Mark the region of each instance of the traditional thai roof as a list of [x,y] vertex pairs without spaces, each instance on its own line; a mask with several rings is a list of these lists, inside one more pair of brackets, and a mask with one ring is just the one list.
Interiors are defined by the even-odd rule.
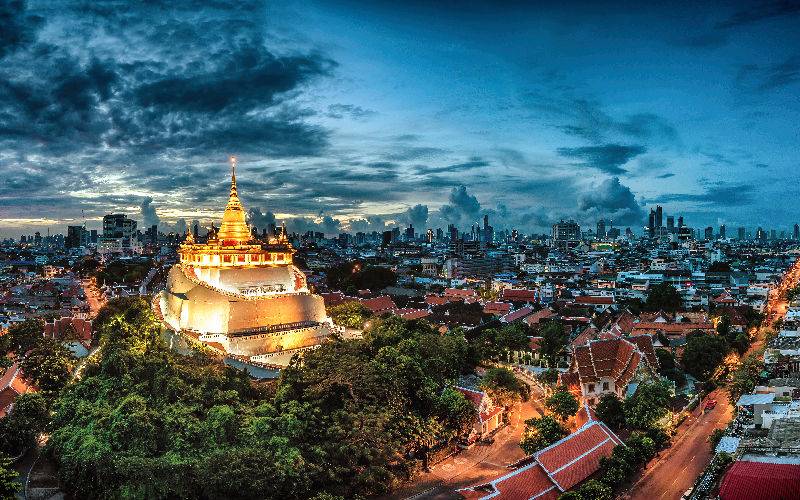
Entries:
[[551,309],[546,307],[524,318],[524,322],[530,326],[538,324],[541,320],[549,318],[555,315],[555,314]]
[[[626,385],[633,377],[642,360],[648,363],[654,372],[659,367],[654,352],[652,357],[648,357],[638,348],[636,343],[623,338],[606,340],[593,340],[582,346],[577,346],[573,353],[573,371],[577,371],[581,383],[589,383],[598,382],[602,378],[610,378],[614,380],[616,385]],[[647,349],[647,341],[642,341],[643,346]],[[652,350],[652,341],[648,347]]]
[[610,456],[615,446],[621,444],[621,440],[602,422],[597,421],[591,409],[585,403],[583,408],[579,410],[585,422],[576,432],[537,452],[521,462],[523,466],[490,482],[459,490],[461,494],[468,498],[511,500],[533,499],[540,500],[556,500],[560,494],[585,480],[599,469],[601,458]]
[[614,302],[614,298],[611,296],[579,296],[574,299],[574,303],[584,305],[612,305]]
[[425,309],[403,308],[395,311],[395,314],[407,320],[421,319],[430,315],[431,314],[429,310]]
[[35,392],[37,388],[25,380],[19,364],[15,362],[9,367],[5,371],[0,379],[0,417],[6,416],[18,396],[30,392]]
[[508,302],[491,301],[484,304],[483,311],[488,314],[504,315],[511,311],[512,304]]
[[448,288],[444,290],[443,295],[447,297],[455,297],[464,298],[473,297],[477,297],[477,292],[473,289],[466,289]]
[[523,307],[505,315],[500,318],[500,321],[506,323],[511,323],[515,321],[520,320],[524,318],[533,313],[534,309],[531,307]]

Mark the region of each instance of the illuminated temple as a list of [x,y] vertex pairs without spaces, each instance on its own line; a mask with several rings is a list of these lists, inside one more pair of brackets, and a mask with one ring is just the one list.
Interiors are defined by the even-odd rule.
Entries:
[[235,171],[236,163],[233,157],[230,194],[219,230],[212,225],[206,243],[195,242],[190,233],[178,250],[179,263],[173,266],[168,275],[166,288],[156,299],[160,314],[169,328],[193,340],[247,361],[275,364],[286,364],[293,354],[319,345],[335,328],[327,315],[322,297],[309,293],[305,275],[292,264],[293,249],[286,238],[285,229],[263,241],[255,239],[246,221],[245,212],[238,196]]

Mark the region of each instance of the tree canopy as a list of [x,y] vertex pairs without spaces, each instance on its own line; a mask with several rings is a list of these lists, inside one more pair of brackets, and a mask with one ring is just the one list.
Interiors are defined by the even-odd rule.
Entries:
[[668,312],[674,312],[682,308],[682,299],[676,288],[671,283],[662,283],[653,285],[649,288],[647,298],[644,304],[644,310],[653,312],[661,310]]
[[639,385],[634,395],[626,399],[624,403],[625,420],[627,425],[632,428],[645,430],[654,426],[656,422],[667,414],[670,408],[671,396],[670,390],[665,383],[659,381],[657,382],[646,382]]
[[721,336],[701,334],[688,336],[687,343],[681,360],[685,370],[698,379],[703,380],[707,380],[722,361],[727,353],[728,347],[726,340]]
[[568,334],[564,330],[563,326],[560,322],[554,321],[550,321],[544,324],[540,330],[541,339],[539,343],[539,351],[544,358],[548,362],[548,366],[552,368],[556,367],[558,358],[565,352],[566,346],[569,340]]
[[549,396],[545,401],[545,407],[551,411],[563,421],[572,416],[577,412],[579,407],[578,402],[574,395],[565,388],[561,388]]
[[443,335],[425,323],[392,318],[377,319],[361,340],[332,340],[293,362],[275,382],[251,382],[246,374],[199,353],[186,357],[168,349],[145,301],[129,301],[126,306],[115,304],[100,326],[101,357],[87,366],[81,379],[66,386],[55,401],[49,450],[56,461],[67,493],[84,498],[271,498],[354,497],[383,495],[423,463],[429,451],[469,431],[476,409],[460,392],[448,388],[466,363],[466,341],[460,333]]
[[327,312],[335,324],[349,328],[359,329],[363,329],[365,323],[372,315],[371,311],[358,301],[350,301],[327,308]]
[[538,418],[533,418],[526,421],[526,426],[520,444],[525,453],[532,454],[554,443],[569,434],[567,430],[558,420],[549,415]]
[[501,367],[488,369],[480,384],[480,388],[486,392],[496,405],[503,406],[512,406],[520,401],[528,399],[530,391],[529,386],[517,378],[511,370]]

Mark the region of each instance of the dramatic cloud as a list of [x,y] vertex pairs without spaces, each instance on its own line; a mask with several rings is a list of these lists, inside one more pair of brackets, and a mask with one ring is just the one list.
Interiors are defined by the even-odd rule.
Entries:
[[734,185],[717,182],[707,186],[705,192],[698,194],[669,194],[661,196],[657,199],[662,203],[673,202],[688,202],[727,207],[732,207],[746,205],[753,201],[754,187],[748,184],[736,184]]
[[146,197],[141,201],[140,209],[144,227],[148,228],[154,225],[158,225],[160,223],[160,219],[157,213],[155,208],[152,203],[153,201],[152,197]]
[[247,218],[250,225],[259,229],[260,230],[267,229],[270,224],[275,224],[276,220],[275,216],[272,212],[268,211],[265,213],[259,208],[255,207],[250,209],[249,209]]
[[753,64],[745,65],[739,68],[736,80],[738,85],[743,89],[761,92],[765,92],[788,86],[800,82],[800,56],[795,55],[779,63],[763,65]]
[[631,146],[616,144],[607,144],[600,146],[593,146],[570,148],[559,148],[558,153],[564,157],[585,160],[580,165],[591,167],[610,174],[619,175],[627,173],[627,170],[621,167],[635,157],[646,152],[646,148],[642,146]]
[[439,214],[442,219],[450,223],[454,223],[458,225],[468,225],[476,222],[480,215],[481,206],[476,197],[468,193],[465,185],[452,188],[449,196],[448,203],[440,208]]
[[349,225],[351,232],[370,232],[374,231],[381,232],[386,229],[386,222],[382,217],[375,215],[371,215],[364,218],[350,220]]
[[603,181],[581,196],[578,201],[578,207],[583,217],[592,220],[596,220],[602,217],[613,220],[616,225],[640,225],[644,216],[642,208],[636,201],[635,196],[627,186],[623,185],[616,176]]
[[791,16],[797,16],[800,12],[800,3],[795,0],[779,0],[777,1],[764,2],[749,7],[735,13],[726,20],[716,24],[719,29],[729,28],[756,23],[765,20]]
[[427,205],[418,204],[406,210],[404,219],[408,223],[414,226],[415,229],[419,232],[423,232],[426,227],[428,219],[428,209]]

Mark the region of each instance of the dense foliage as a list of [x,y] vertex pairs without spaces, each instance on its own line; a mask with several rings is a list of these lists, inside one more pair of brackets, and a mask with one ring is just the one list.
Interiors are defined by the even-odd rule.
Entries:
[[19,474],[11,467],[11,460],[8,456],[0,455],[0,499],[6,500],[9,499],[15,499],[17,494],[21,490],[21,485],[18,481]]
[[595,409],[595,413],[598,419],[613,429],[620,429],[625,423],[624,407],[623,402],[615,393],[605,393],[599,400]]
[[560,322],[551,321],[544,324],[540,330],[539,352],[547,362],[550,368],[555,368],[559,357],[565,352],[569,337]]
[[695,377],[700,380],[707,380],[713,373],[716,368],[722,361],[727,353],[728,347],[725,338],[715,335],[698,334],[687,336],[687,344],[684,351],[682,359],[682,363],[686,371]]
[[667,312],[674,312],[682,308],[682,299],[676,288],[671,283],[662,283],[651,286],[648,291],[648,295],[643,307],[644,310],[649,311],[656,312],[661,310]]
[[276,383],[252,383],[245,374],[198,354],[185,357],[167,349],[146,302],[134,299],[101,322],[102,357],[87,367],[81,379],[68,386],[56,401],[49,449],[58,464],[63,486],[83,498],[311,498],[323,492],[348,498],[383,494],[423,463],[428,451],[468,432],[476,411],[460,392],[448,388],[448,382],[456,378],[466,359],[466,342],[461,335],[441,335],[425,323],[407,322],[397,318],[378,320],[366,332],[363,340],[334,341],[320,347],[284,371]]
[[350,301],[327,308],[328,314],[336,325],[342,326],[355,329],[363,329],[366,322],[372,315],[371,311],[358,301]]
[[0,419],[0,454],[5,454],[14,457],[18,456],[27,449],[35,445],[37,435],[45,430],[49,418],[49,414],[46,401],[40,393],[25,393],[16,399],[12,411],[6,416]]
[[42,337],[37,342],[27,353],[19,365],[27,380],[31,382],[44,394],[49,397],[54,395],[69,382],[74,364],[74,357],[71,351],[60,341]]
[[563,421],[572,416],[577,412],[579,407],[578,402],[574,395],[568,391],[564,386],[549,396],[545,401],[545,407],[555,414]]
[[499,406],[510,407],[522,401],[527,401],[530,394],[530,387],[515,376],[513,372],[506,368],[498,367],[489,369],[486,373],[481,382],[480,387],[491,398],[495,405]]
[[108,285],[117,284],[128,284],[139,283],[143,280],[150,270],[152,264],[141,262],[128,262],[119,260],[110,263],[96,270],[95,274],[98,284],[104,284]]
[[397,276],[392,270],[385,267],[365,265],[359,262],[351,262],[331,267],[326,272],[326,282],[329,288],[333,290],[340,290],[351,295],[355,295],[358,290],[367,289],[377,292],[389,286],[396,284],[397,280]]
[[568,436],[568,430],[556,419],[551,416],[547,415],[539,418],[532,418],[525,421],[526,426],[521,439],[520,445],[525,452],[530,455],[554,443],[564,437]]
[[655,382],[646,382],[639,385],[635,393],[624,401],[625,423],[631,428],[645,430],[654,427],[657,421],[663,417],[668,413],[672,396],[669,387],[663,382],[657,381]]

